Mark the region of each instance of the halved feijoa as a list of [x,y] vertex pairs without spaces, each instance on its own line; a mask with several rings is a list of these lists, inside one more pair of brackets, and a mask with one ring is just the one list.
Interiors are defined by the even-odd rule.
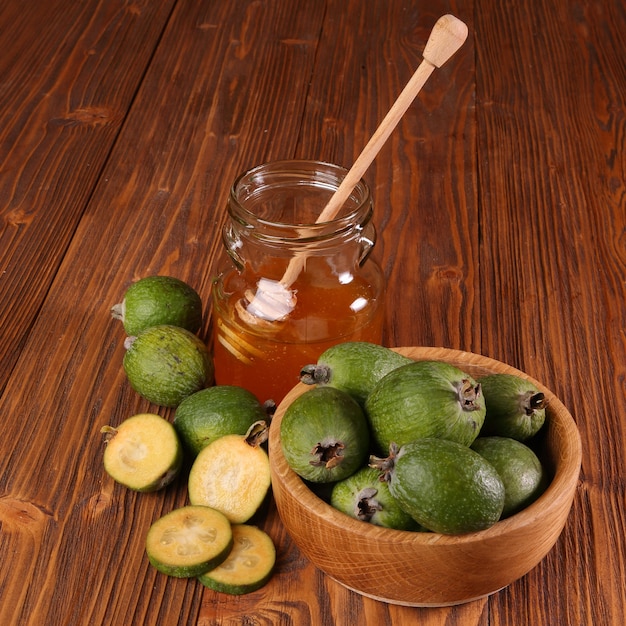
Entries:
[[312,385],[328,385],[344,391],[348,393],[362,404],[377,382],[386,374],[400,366],[413,362],[409,358],[381,345],[365,342],[345,342],[329,348],[320,355],[316,364],[310,364],[303,367],[300,374],[301,382]]
[[125,420],[118,427],[104,426],[101,430],[107,439],[103,457],[104,467],[107,473],[117,482],[133,490],[144,492],[155,491],[171,483],[180,472],[183,458],[181,443],[172,425],[158,414],[137,414]]
[[132,284],[127,290],[121,303],[114,305],[111,310],[113,318],[121,320],[128,336],[135,336],[149,327],[166,324],[182,327],[194,333],[200,329],[202,322],[202,303],[199,295],[193,288],[183,281],[174,277],[157,275],[143,278]]
[[173,424],[186,447],[194,456],[210,443],[223,436],[232,434],[245,435],[252,424],[267,418],[267,413],[254,394],[238,386],[219,385],[201,390],[185,398],[176,409]]
[[214,441],[200,451],[194,461],[189,474],[188,485],[189,500],[193,504],[209,506],[221,511],[233,524],[243,523],[250,519],[262,504],[271,484],[269,458],[261,444],[267,440],[268,428],[264,421],[254,423],[245,435],[226,435]]
[[399,448],[391,445],[389,457],[385,459],[370,457],[370,464],[381,471],[388,482],[390,491],[401,507],[419,523],[431,531],[447,534],[460,534],[482,530],[490,527],[499,520],[504,506],[505,490],[502,480],[494,467],[483,457],[469,447],[449,440],[434,438],[422,438]]
[[492,436],[494,437],[480,437],[475,440],[471,447],[493,465],[502,480],[505,490],[505,497],[502,517],[507,517],[516,513],[529,505],[541,495],[545,488],[547,481],[547,477],[540,460],[531,448],[520,442],[511,438]]
[[363,467],[350,477],[336,483],[332,488],[330,502],[332,506],[350,517],[384,527],[405,530],[418,530],[419,526],[413,518],[403,510],[395,499],[390,493],[388,483],[380,480],[380,472],[373,468]]
[[123,366],[129,381],[135,391],[154,404],[169,407],[175,407],[186,397],[213,383],[213,365],[212,358],[205,344],[191,332],[179,327],[168,325],[161,325],[148,328],[136,337],[129,337],[125,343],[126,351],[123,361]]
[[348,393],[335,388],[322,386],[313,388],[305,392],[294,400],[284,413],[280,427],[281,446],[285,459],[292,470],[303,478],[316,483],[325,483],[341,480],[351,475],[366,463],[369,447],[369,430],[366,418],[359,404]]
[[381,379],[366,400],[365,409],[371,425],[373,434],[381,452],[386,452],[392,443],[402,446],[419,438],[431,437],[444,438],[469,446],[478,435],[483,424],[485,413],[485,405],[480,385],[469,375],[452,365],[442,361],[418,361],[394,369]]
[[196,577],[216,567],[228,557],[233,544],[233,536],[230,521],[221,513],[207,506],[185,506],[174,510],[155,521],[149,529],[146,540],[146,552],[150,562],[157,570],[174,577]]
[[238,524],[232,526],[233,538],[233,546],[227,559],[217,567],[199,576],[200,583],[215,591],[235,595],[246,594],[257,590],[267,583],[271,577],[276,559],[276,551],[273,541],[267,533],[255,526]]
[[484,396],[487,410],[484,425],[481,434],[508,437],[522,441],[528,440],[540,430],[545,420],[545,410],[547,403],[545,396],[532,382],[512,374],[490,374],[479,379]]

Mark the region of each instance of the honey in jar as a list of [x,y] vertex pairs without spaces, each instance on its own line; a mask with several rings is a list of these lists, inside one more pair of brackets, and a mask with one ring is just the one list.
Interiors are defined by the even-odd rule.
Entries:
[[228,201],[228,221],[223,230],[223,242],[232,264],[217,276],[213,285],[213,348],[216,384],[238,385],[252,391],[261,401],[272,400],[277,404],[298,381],[301,367],[316,361],[324,350],[340,342],[357,341],[382,342],[384,285],[381,268],[369,257],[377,236],[371,220],[373,209],[369,188],[363,180],[358,183],[338,214],[331,221],[317,222],[320,214],[346,174],[346,169],[322,162],[293,160],[268,163],[249,170],[237,178],[231,189]]

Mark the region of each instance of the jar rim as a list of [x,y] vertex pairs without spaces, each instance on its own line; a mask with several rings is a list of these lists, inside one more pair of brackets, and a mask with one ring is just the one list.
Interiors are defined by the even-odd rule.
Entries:
[[[243,200],[251,196],[245,196],[246,190],[255,185],[260,188],[270,189],[287,180],[296,181],[301,178],[307,181],[320,183],[318,186],[327,188],[332,195],[348,172],[347,168],[336,164],[319,160],[299,159],[283,159],[263,163],[252,167],[239,174],[231,186],[229,193],[229,205],[236,207],[238,215],[249,225],[256,224],[281,229],[302,228],[311,233],[317,231],[322,232],[330,228],[336,232],[370,220],[372,209],[371,189],[364,179],[359,180],[350,194],[349,199],[354,206],[330,220],[300,222],[270,219],[259,215],[245,206]],[[277,182],[271,184],[267,181],[272,177],[277,177]],[[320,214],[324,207],[320,205]]]

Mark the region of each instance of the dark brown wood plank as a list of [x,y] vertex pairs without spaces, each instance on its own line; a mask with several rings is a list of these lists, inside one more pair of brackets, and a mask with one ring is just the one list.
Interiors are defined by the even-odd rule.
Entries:
[[482,3],[476,14],[477,85],[480,169],[482,336],[483,353],[518,366],[550,386],[571,410],[581,430],[584,452],[580,489],[571,518],[556,549],[520,583],[510,587],[492,603],[493,620],[500,624],[538,623],[623,624],[625,617],[624,556],[626,548],[623,527],[626,398],[624,394],[626,270],[626,195],[625,191],[626,65],[623,40],[626,23],[625,4],[606,0],[597,2],[562,2]]
[[0,393],[4,386],[57,270],[104,165],[171,10],[173,0],[155,3],[140,0],[131,5],[117,0],[77,2],[59,0],[31,3],[7,0],[0,7],[0,196]]
[[152,273],[171,273],[189,281],[208,299],[214,257],[221,246],[219,230],[228,186],[244,165],[294,150],[323,15],[323,3],[311,1],[295,5],[275,3],[268,7],[257,2],[201,3],[178,1],[119,138],[69,246],[2,396],[0,410],[13,416],[3,435],[3,452],[0,456],[0,521],[2,528],[0,559],[5,564],[0,575],[0,623],[103,624],[190,624],[197,618],[202,590],[197,581],[166,579],[150,567],[144,553],[145,534],[152,520],[187,500],[184,481],[162,494],[139,495],[118,487],[103,473],[101,426],[151,408],[128,388],[122,369],[124,330],[108,314],[133,279]]
[[[478,210],[476,200],[473,44],[471,35],[457,55],[432,76],[364,177],[372,187],[379,239],[373,255],[383,266],[388,285],[385,344],[390,345],[441,345],[478,350],[479,336],[476,278],[478,231]],[[422,60],[422,51],[435,21],[444,13],[453,13],[472,27],[472,4],[456,10],[450,2],[437,2],[427,5],[378,2],[330,3],[298,151],[300,157],[328,160],[350,167]]]

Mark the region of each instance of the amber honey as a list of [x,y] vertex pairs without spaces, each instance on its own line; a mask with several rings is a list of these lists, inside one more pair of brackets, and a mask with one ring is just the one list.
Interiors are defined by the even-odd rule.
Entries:
[[[259,166],[241,175],[231,189],[228,205],[230,219],[223,231],[224,246],[233,263],[215,279],[213,287],[213,346],[216,384],[241,386],[251,391],[262,401],[271,400],[278,403],[298,381],[301,368],[316,361],[324,350],[340,342],[359,341],[382,342],[384,284],[381,269],[369,256],[377,235],[371,221],[373,207],[368,186],[361,180],[336,219],[326,222],[315,221],[347,172],[338,166],[312,161],[284,161]],[[285,315],[270,319],[258,317],[250,305],[263,282],[281,283],[293,257],[304,259],[299,275],[287,285],[288,292],[295,296]]]
[[371,284],[359,277],[354,277],[349,284],[338,285],[336,280],[318,280],[306,273],[292,287],[297,290],[297,305],[286,321],[248,323],[238,314],[236,305],[242,296],[237,286],[241,279],[235,273],[225,280],[223,288],[228,297],[214,307],[213,324],[213,345],[217,384],[228,384],[241,386],[251,391],[262,401],[271,399],[278,403],[299,380],[299,372],[304,365],[315,362],[324,350],[337,343],[347,341],[368,341],[380,343],[383,324],[383,306]]

